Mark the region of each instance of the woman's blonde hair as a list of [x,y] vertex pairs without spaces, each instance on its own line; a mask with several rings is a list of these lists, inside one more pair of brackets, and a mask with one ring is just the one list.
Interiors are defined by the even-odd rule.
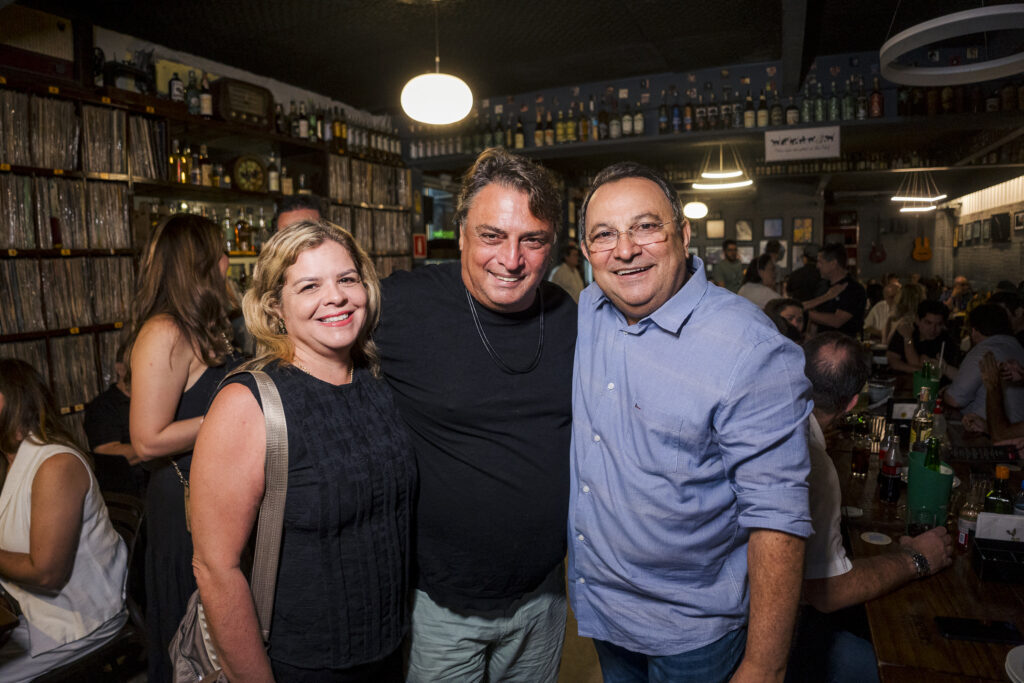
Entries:
[[243,310],[247,328],[257,344],[256,357],[244,365],[248,369],[261,369],[274,359],[292,363],[294,356],[294,345],[281,324],[279,311],[286,270],[294,264],[301,253],[318,247],[328,240],[340,244],[350,254],[367,295],[366,318],[351,352],[354,365],[368,368],[375,377],[380,375],[380,364],[378,351],[370,336],[379,321],[381,302],[380,283],[372,260],[347,230],[325,220],[317,221],[300,221],[275,234],[263,247],[254,269],[251,287],[243,297]]

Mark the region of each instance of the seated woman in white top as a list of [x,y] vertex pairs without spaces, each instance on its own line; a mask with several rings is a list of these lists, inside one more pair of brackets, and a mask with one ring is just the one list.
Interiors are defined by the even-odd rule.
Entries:
[[775,285],[776,268],[771,254],[765,253],[749,264],[744,274],[743,283],[737,293],[763,309],[768,302],[781,297],[774,289]]
[[116,636],[128,618],[124,602],[124,583],[127,566],[127,548],[111,524],[96,480],[84,455],[59,420],[55,404],[41,376],[27,362],[0,357],[0,490],[0,584],[21,609],[20,623],[0,650],[0,680],[7,682],[26,681],[84,656]]

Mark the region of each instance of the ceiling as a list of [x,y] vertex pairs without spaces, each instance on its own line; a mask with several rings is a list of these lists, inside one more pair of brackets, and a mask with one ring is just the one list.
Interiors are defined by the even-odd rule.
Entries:
[[[877,50],[887,37],[922,20],[983,4],[978,1],[930,0],[729,0],[699,3],[682,0],[442,0],[438,4],[442,69],[463,76],[478,97],[490,97],[634,76],[776,60],[782,60],[782,94],[794,92],[814,55]],[[21,4],[80,20],[290,83],[372,112],[396,111],[402,85],[416,74],[433,69],[434,3],[429,0],[110,0],[23,0]]]

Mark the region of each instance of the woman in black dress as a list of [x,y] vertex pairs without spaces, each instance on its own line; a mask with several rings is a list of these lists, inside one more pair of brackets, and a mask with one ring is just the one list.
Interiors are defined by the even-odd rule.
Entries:
[[378,320],[380,292],[372,262],[347,231],[326,222],[301,222],[275,235],[264,247],[243,304],[248,329],[257,342],[258,357],[245,367],[265,370],[281,394],[288,431],[289,466],[280,560],[268,649],[264,649],[247,580],[240,569],[242,551],[253,530],[264,489],[265,427],[255,383],[246,373],[229,379],[212,404],[197,440],[192,474],[191,509],[195,546],[194,568],[213,641],[229,680],[330,681],[401,681],[402,673],[400,645],[408,624],[407,602],[410,512],[416,472],[411,447],[386,384],[379,378],[378,357],[369,335]]
[[200,423],[215,389],[228,370],[230,355],[227,289],[225,279],[228,262],[222,248],[219,227],[210,220],[191,214],[177,214],[156,228],[141,262],[128,351],[131,387],[130,428],[132,447],[152,471],[146,499],[147,536],[146,559],[147,632],[150,683],[163,683],[170,680],[171,672],[167,649],[195,586],[191,568],[192,544],[186,525],[183,499],[193,447]]

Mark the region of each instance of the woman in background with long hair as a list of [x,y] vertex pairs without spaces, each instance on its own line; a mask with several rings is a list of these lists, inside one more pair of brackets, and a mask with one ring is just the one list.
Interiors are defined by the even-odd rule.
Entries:
[[193,445],[207,407],[216,387],[233,364],[225,276],[228,264],[217,225],[204,217],[179,213],[157,227],[147,247],[140,268],[129,347],[131,394],[130,427],[132,446],[143,461],[150,461],[151,474],[146,503],[148,541],[146,549],[146,585],[150,683],[166,683],[172,674],[167,649],[195,586],[191,565],[192,541],[187,529],[184,502]]

